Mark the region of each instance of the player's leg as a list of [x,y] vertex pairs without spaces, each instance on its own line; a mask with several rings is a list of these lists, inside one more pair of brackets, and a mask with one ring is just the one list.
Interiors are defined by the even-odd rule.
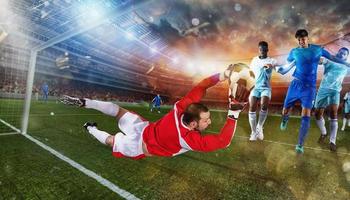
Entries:
[[153,112],[154,107],[154,103],[151,103],[151,107],[150,111]]
[[345,128],[347,120],[344,113],[343,114],[344,116],[342,122],[342,126],[341,131],[345,131]]
[[250,96],[249,97],[249,111],[248,116],[249,122],[251,129],[250,141],[255,141],[257,140],[257,136],[256,127],[257,126],[256,117],[257,104],[258,100],[257,96],[259,96],[259,92],[254,89],[253,90]]
[[298,143],[296,146],[296,152],[299,153],[303,153],[304,151],[303,147],[305,139],[306,139],[310,125],[311,107],[312,109],[313,103],[314,98],[315,100],[316,91],[316,87],[308,86],[304,86],[306,87],[301,87],[299,92],[301,96],[300,97],[301,102],[302,106],[302,112],[301,125],[299,130],[299,134]]
[[316,123],[319,128],[321,133],[319,139],[318,138],[318,143],[322,144],[324,143],[327,136],[327,130],[325,126],[325,121],[323,116],[324,112],[324,108],[316,108],[315,113]]
[[335,90],[329,98],[330,108],[330,142],[329,147],[331,151],[336,151],[336,141],[338,126],[338,116],[337,118],[338,110],[338,106],[340,102],[340,92],[337,92]]
[[258,139],[263,140],[264,136],[263,131],[263,126],[266,120],[268,113],[268,107],[271,95],[271,90],[264,90],[262,93],[261,101],[260,106],[261,104],[261,108],[259,114],[258,123],[257,127]]
[[295,103],[298,99],[298,86],[296,81],[295,83],[294,79],[288,89],[286,97],[284,103],[282,113],[282,120],[280,125],[280,129],[283,131],[286,130],[288,121],[289,119],[290,112]]
[[347,122],[347,126],[350,127],[350,108],[348,104],[349,103],[345,103],[344,108],[345,117]]
[[317,142],[323,144],[325,141],[327,135],[327,131],[325,125],[325,121],[323,116],[324,114],[324,107],[325,109],[328,105],[328,101],[329,93],[328,93],[324,90],[321,87],[318,91],[315,102],[315,113],[316,123],[320,130],[321,134]]
[[345,129],[345,128],[347,121],[345,110],[344,106],[343,108],[342,113],[343,118],[342,122],[342,126],[341,131],[344,131]]
[[268,112],[268,107],[270,100],[271,99],[267,96],[263,96],[261,99],[261,109],[259,113],[259,117],[258,124],[259,127],[263,127],[264,124],[266,120]]
[[156,112],[160,113],[160,105],[157,105],[157,109],[158,111]]
[[61,102],[65,104],[72,105],[76,105],[76,106],[88,108],[97,110],[107,115],[115,117],[118,121],[128,110],[127,110],[123,108],[118,105],[111,102],[106,102],[97,100],[93,100],[85,98],[78,98],[67,96],[66,95],[61,98]]
[[108,133],[104,131],[102,131],[97,128],[97,124],[94,122],[88,122],[83,125],[83,126],[86,130],[100,142],[103,144],[107,145],[112,147],[113,143],[113,140],[114,136],[113,136]]
[[346,103],[344,103],[343,108],[343,113],[342,111],[343,118],[343,122],[341,130],[344,131],[348,120],[349,120],[348,107]]
[[338,104],[334,104],[330,105],[330,138],[330,146],[329,146],[331,151],[336,151],[336,141],[338,126],[337,112],[338,110]]
[[308,133],[308,132],[310,125],[310,120],[311,110],[312,109],[303,107],[302,110],[301,124],[300,127],[299,132],[298,143],[296,146],[296,152],[299,153],[303,153],[304,151],[304,147],[303,149],[304,142]]
[[128,110],[127,110],[123,108],[118,105],[111,102],[107,102],[95,100],[92,100],[85,98],[85,108],[88,108],[97,110],[107,115],[114,117],[119,121],[121,118]]

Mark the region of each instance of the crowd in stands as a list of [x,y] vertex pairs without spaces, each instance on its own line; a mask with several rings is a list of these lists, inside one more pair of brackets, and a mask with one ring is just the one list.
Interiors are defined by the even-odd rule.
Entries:
[[[94,99],[98,99],[106,101],[136,102],[147,101],[145,102],[150,102],[156,94],[153,94],[149,91],[145,91],[145,92],[121,89],[111,86],[100,85],[87,82],[78,81],[76,80],[53,77],[42,76],[38,75],[34,80],[33,89],[33,97],[39,98],[42,94],[42,86],[44,83],[48,84],[49,92],[49,96],[59,97],[63,95],[68,95],[80,97],[84,97]],[[1,73],[0,78],[0,93],[25,94],[26,90],[26,74],[22,74],[17,72],[10,75],[5,76],[5,73]],[[162,96],[163,102],[168,103],[167,96]]]
[[[45,77],[35,79],[33,87],[33,97],[39,98],[42,94],[41,88],[44,83],[47,83],[49,87],[49,96],[59,97],[63,95],[66,95],[96,99],[107,101],[132,102],[150,102],[156,94],[146,93],[116,88],[109,86],[100,85],[74,80],[70,80],[61,78]],[[0,83],[0,92],[8,93],[25,94],[26,88],[26,76],[22,80],[19,75],[17,78],[4,78]],[[204,99],[203,103],[212,109],[227,109],[227,103],[224,97],[220,100],[210,99]],[[282,103],[273,103],[269,105],[269,114],[281,114],[282,107]],[[181,96],[168,98],[170,97],[162,95],[162,99],[165,104],[172,105],[179,100]],[[298,106],[292,110],[292,115],[300,115],[300,109]]]
[[[49,96],[60,97],[66,95],[96,99],[107,101],[132,102],[150,102],[156,94],[146,90],[145,92],[121,89],[111,86],[100,85],[87,82],[49,76],[43,75],[36,75],[33,86],[33,98],[39,98],[42,94],[41,88],[44,83],[47,83],[49,87]],[[26,72],[18,70],[10,73],[0,68],[0,93],[25,94],[26,90]],[[203,102],[205,104],[212,109],[227,109],[226,92],[217,93],[215,90],[209,92]],[[172,105],[182,97],[186,92],[183,92],[184,94],[179,94],[175,96],[174,94],[168,94],[168,96],[161,94],[163,102],[168,105]],[[283,106],[284,105],[280,102],[269,104],[269,113],[280,115]],[[301,109],[299,104],[292,110],[292,115],[300,115]],[[214,98],[214,93],[218,99],[218,96],[224,96],[218,100]],[[223,89],[217,88],[221,91]]]

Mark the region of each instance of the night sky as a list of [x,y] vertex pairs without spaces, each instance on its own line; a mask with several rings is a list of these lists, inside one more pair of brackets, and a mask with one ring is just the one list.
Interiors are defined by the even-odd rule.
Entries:
[[[158,25],[160,32],[164,31],[164,37],[168,39],[173,45],[181,49],[189,55],[206,54],[212,55],[213,51],[215,52],[217,59],[228,60],[252,58],[256,53],[257,49],[257,43],[261,40],[265,40],[270,43],[270,55],[276,55],[288,53],[290,49],[296,46],[296,41],[294,38],[295,31],[299,28],[304,28],[309,31],[311,42],[318,44],[325,44],[325,43],[342,36],[350,31],[350,5],[349,1],[323,1],[319,0],[299,1],[274,0],[256,1],[241,1],[183,0],[181,1],[157,1],[157,4],[153,7],[147,9],[153,15],[154,23]],[[195,26],[191,23],[194,18],[198,19],[200,23],[197,27],[204,23],[210,24],[199,29],[199,31],[191,34],[184,35],[183,32]],[[167,27],[164,21],[168,22],[175,29],[172,31]],[[163,23],[159,22],[163,19]]]
[[[268,42],[270,47],[269,55],[278,59],[280,64],[284,63],[287,55],[291,49],[297,46],[297,42],[294,36],[297,29],[303,28],[308,30],[310,43],[323,45],[342,37],[350,32],[350,2],[345,0],[340,1],[332,0],[328,1],[316,0],[299,1],[275,0],[253,1],[254,0],[238,1],[186,0],[176,1],[171,0],[167,1],[158,1],[152,6],[145,8],[143,16],[145,21],[149,22],[161,36],[169,42],[173,48],[182,52],[185,58],[180,61],[180,68],[194,78],[195,82],[210,74],[223,70],[228,64],[238,62],[249,64],[252,58],[258,54],[258,42],[264,40]],[[272,87],[287,87],[292,79],[291,72],[284,76],[274,73],[272,77]],[[334,54],[342,46],[350,48],[350,42],[344,40],[340,45],[338,44],[327,50]],[[323,67],[319,67],[318,79],[322,79]],[[275,90],[278,94],[284,90]]]

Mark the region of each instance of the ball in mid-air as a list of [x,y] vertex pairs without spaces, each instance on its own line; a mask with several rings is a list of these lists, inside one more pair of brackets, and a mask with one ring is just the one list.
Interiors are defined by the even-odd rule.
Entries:
[[191,22],[193,26],[198,26],[200,22],[201,21],[197,18],[192,18]]
[[250,70],[249,66],[243,63],[238,63],[230,65],[228,69],[232,71],[229,77],[229,95],[239,100],[245,101],[248,97],[250,92],[255,85],[255,77],[253,71]]

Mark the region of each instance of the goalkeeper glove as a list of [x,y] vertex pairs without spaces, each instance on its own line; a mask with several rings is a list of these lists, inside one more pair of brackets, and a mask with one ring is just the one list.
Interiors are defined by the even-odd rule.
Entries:
[[244,109],[247,104],[247,102],[239,102],[236,100],[231,96],[229,98],[229,105],[228,116],[229,118],[237,120],[239,116],[239,113]]

